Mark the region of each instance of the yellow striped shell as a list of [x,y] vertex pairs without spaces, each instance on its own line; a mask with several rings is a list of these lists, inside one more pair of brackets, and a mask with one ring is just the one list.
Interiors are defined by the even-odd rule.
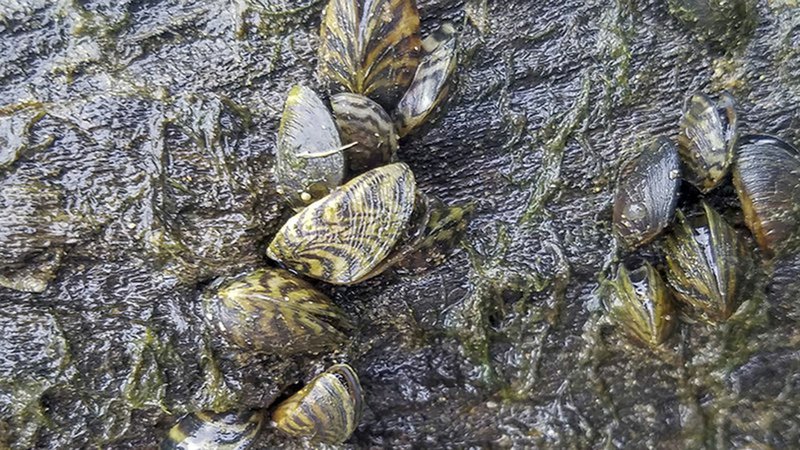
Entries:
[[388,269],[396,267],[398,263],[406,260],[409,256],[414,254],[424,241],[432,210],[429,197],[421,192],[417,192],[414,206],[411,217],[397,243],[388,256],[371,271],[370,276],[374,276],[384,272]]
[[427,53],[423,58],[418,68],[412,83],[398,104],[394,115],[399,136],[403,137],[425,122],[448,94],[452,76],[455,70],[457,60],[455,30],[452,24],[446,23],[425,40],[423,44]]
[[408,252],[394,267],[399,272],[417,273],[429,267],[442,264],[450,251],[454,248],[463,236],[469,222],[470,217],[474,211],[474,204],[447,206],[437,199],[432,199],[428,201],[431,205],[429,217],[421,238],[414,243],[412,251]]
[[316,353],[335,350],[347,339],[342,330],[351,327],[343,313],[329,298],[301,279],[282,269],[263,268],[228,281],[213,294],[204,299],[206,319],[230,344],[245,350],[282,355],[289,355],[301,353]]
[[351,144],[356,144],[346,149],[345,154],[350,175],[357,175],[376,167],[384,165],[396,160],[396,154],[398,147],[398,137],[390,117],[381,106],[363,95],[348,93],[340,93],[331,97],[331,103],[336,123],[345,147]]
[[335,284],[352,284],[378,274],[375,270],[395,247],[408,225],[414,209],[416,193],[416,182],[410,169],[405,163],[396,163],[371,170],[353,179],[324,198],[310,205],[287,221],[277,234],[267,249],[267,256],[301,274]]
[[362,94],[374,100],[387,110],[392,110],[413,80],[422,46],[419,31],[420,22],[415,0],[330,0],[325,10],[320,32],[319,67],[319,77],[332,93],[347,92]]
[[316,377],[301,390],[279,405],[272,416],[277,429],[293,437],[306,438],[312,441],[331,444],[337,444],[346,441],[356,429],[362,413],[363,397],[361,386],[356,373],[348,364],[336,364]]
[[275,171],[278,188],[278,192],[285,196],[293,207],[300,208],[326,195],[334,188],[344,181],[346,168],[340,139],[336,126],[330,113],[317,94],[305,86],[295,85],[290,91],[286,100],[278,134],[277,162]]
[[730,94],[723,93],[717,103],[702,94],[695,94],[687,100],[680,126],[681,132],[678,137],[678,149],[686,169],[683,174],[685,178],[703,192],[707,192],[719,185],[727,173],[732,161],[737,138],[737,115],[735,109],[735,101]]
[[604,299],[605,307],[612,321],[623,327],[630,336],[645,344],[654,347],[664,342],[674,329],[677,323],[672,296],[660,275],[646,260],[644,264],[631,271],[624,264],[620,265],[615,279],[611,281],[608,295]]
[[263,411],[249,411],[216,413],[209,411],[198,412],[186,415],[169,432],[167,436],[162,442],[160,448],[166,450],[244,450],[250,446],[257,437],[262,427],[264,416]]

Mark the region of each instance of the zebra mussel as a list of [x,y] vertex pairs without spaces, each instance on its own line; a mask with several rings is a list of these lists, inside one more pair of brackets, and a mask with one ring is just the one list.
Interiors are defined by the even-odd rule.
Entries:
[[667,137],[657,138],[621,170],[614,199],[613,224],[616,238],[626,252],[632,252],[656,240],[664,230],[671,230],[657,248],[663,250],[667,283],[660,282],[658,271],[646,261],[643,266],[630,270],[621,263],[605,291],[605,303],[609,318],[618,324],[637,340],[655,346],[664,343],[675,322],[668,298],[674,298],[681,317],[691,322],[697,320],[713,324],[728,320],[751,293],[753,255],[738,232],[706,201],[700,202],[701,212],[695,213],[691,203],[677,210],[681,178],[693,185],[701,197],[712,198],[717,188],[725,184],[730,171],[747,225],[766,259],[800,251],[800,151],[779,138],[762,135],[739,136],[736,103],[730,94],[722,93],[716,102],[704,94],[694,94],[687,99],[681,119],[677,150]]
[[413,0],[331,0],[325,9],[320,34],[318,76],[330,98],[332,113],[310,88],[295,86],[287,98],[279,132],[276,175],[280,192],[296,210],[323,197],[348,178],[397,160],[398,140],[422,126],[441,105],[449,92],[457,60],[455,28],[448,22],[423,41],[420,35],[419,13]]
[[[474,209],[473,205],[448,205],[419,191],[411,168],[398,160],[399,140],[419,129],[434,115],[448,96],[456,65],[456,29],[447,22],[423,41],[420,34],[419,14],[414,0],[330,0],[324,10],[320,36],[318,76],[323,85],[324,97],[305,85],[293,85],[286,98],[278,130],[275,173],[276,190],[296,212],[267,245],[267,256],[284,268],[266,267],[213,283],[202,296],[206,324],[232,351],[281,358],[328,354],[342,351],[354,326],[335,303],[301,276],[344,286],[361,282],[394,267],[407,274],[444,261],[448,250],[459,240]],[[277,406],[264,405],[264,410],[272,408],[274,427],[284,435],[317,443],[337,444],[348,440],[356,428],[363,410],[363,395],[356,371],[347,364],[335,364]],[[256,439],[262,427],[264,411],[202,411],[184,416],[161,444],[165,448],[246,448]]]

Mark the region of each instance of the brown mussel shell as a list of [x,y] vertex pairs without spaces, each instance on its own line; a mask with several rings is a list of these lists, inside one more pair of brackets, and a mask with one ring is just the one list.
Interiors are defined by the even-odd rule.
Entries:
[[324,196],[344,181],[346,166],[338,130],[328,109],[316,94],[309,88],[296,84],[290,91],[286,100],[278,134],[278,145],[275,171],[278,190],[295,209],[299,209]]
[[264,420],[264,411],[248,411],[217,413],[209,411],[198,412],[186,415],[170,430],[167,436],[162,442],[160,448],[164,450],[212,450],[245,450],[255,441],[262,427]]
[[394,113],[397,129],[400,137],[404,137],[425,122],[428,118],[444,100],[448,94],[457,63],[457,43],[455,35],[455,29],[452,24],[446,23],[422,42],[427,53],[420,62],[412,83],[398,104]]
[[360,421],[363,407],[363,394],[359,380],[354,370],[347,364],[337,364],[316,377],[298,392],[279,405],[273,413],[272,417],[277,429],[293,437],[305,438],[311,441],[332,444],[342,443],[350,437]]
[[415,209],[416,196],[416,183],[411,169],[405,163],[395,163],[371,170],[353,179],[289,219],[279,231],[269,246],[267,252],[268,256],[298,273],[333,284],[353,284],[379,274],[375,269],[380,266],[403,236]]
[[611,320],[622,327],[628,335],[642,343],[652,347],[662,344],[672,333],[677,323],[673,299],[668,288],[655,268],[645,261],[642,265],[631,271],[623,263],[619,266],[615,279],[609,283],[609,288],[604,299],[605,307]]
[[769,258],[800,251],[800,151],[788,143],[776,137],[764,135],[750,135],[742,138],[737,149],[734,167],[734,184],[743,209],[746,223],[758,242],[763,253]]
[[678,138],[678,149],[685,166],[683,177],[704,193],[708,192],[719,185],[727,173],[732,162],[737,138],[738,121],[733,96],[724,92],[717,103],[702,94],[696,94],[687,99],[680,125],[681,131]]
[[319,77],[331,93],[348,92],[365,95],[378,103],[386,110],[392,110],[412,82],[419,61],[421,49],[419,14],[414,0],[330,0],[325,10],[320,32],[319,67]]
[[746,247],[732,227],[712,208],[704,202],[704,215],[687,219],[679,210],[673,232],[666,238],[665,249],[667,264],[667,280],[675,295],[690,311],[690,316],[712,323],[725,321],[733,314],[740,303],[745,288],[749,283],[747,279],[748,271],[751,267]]
[[344,314],[331,300],[308,283],[285,270],[269,268],[263,268],[228,281],[211,295],[207,295],[204,301],[206,318],[211,327],[218,332],[232,345],[240,349],[253,352],[274,354],[285,356],[302,353],[317,353],[336,350],[348,339],[343,331],[351,328]]
[[659,137],[646,147],[640,155],[623,166],[619,175],[614,199],[613,214],[613,225],[616,236],[628,249],[634,249],[653,240],[672,220],[677,202],[680,177],[680,163],[677,149],[666,137]]
[[391,119],[381,106],[363,95],[348,93],[340,93],[331,97],[331,103],[335,119],[343,142],[345,146],[354,145],[345,150],[350,176],[354,176],[369,170],[395,161],[398,148],[398,137]]

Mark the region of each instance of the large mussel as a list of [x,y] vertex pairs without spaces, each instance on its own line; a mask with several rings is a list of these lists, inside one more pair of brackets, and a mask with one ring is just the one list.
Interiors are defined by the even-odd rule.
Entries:
[[395,163],[374,169],[357,177],[335,190],[328,196],[314,203],[287,221],[270,244],[267,251],[269,257],[304,275],[335,284],[352,284],[379,274],[376,270],[393,250],[408,226],[415,208],[416,192],[416,182],[410,169],[405,163]]
[[207,294],[204,303],[206,319],[231,345],[245,350],[286,356],[301,353],[316,353],[335,350],[347,339],[343,331],[351,328],[342,311],[327,297],[305,281],[282,269],[263,268],[228,281],[217,290]]
[[293,207],[299,209],[324,196],[344,181],[346,168],[341,140],[331,114],[318,96],[309,88],[296,84],[290,91],[285,103],[278,134],[277,162],[275,172],[279,191]]
[[746,248],[734,229],[712,208],[703,202],[704,214],[699,216],[687,218],[679,211],[677,215],[677,222],[672,233],[666,238],[665,249],[668,269],[667,279],[677,298],[690,309],[690,315],[712,322],[720,322],[726,320],[737,308],[748,282],[747,278],[750,262]]
[[162,442],[160,448],[166,450],[246,450],[257,437],[262,427],[264,419],[263,410],[217,413],[206,411],[189,414],[180,420],[169,432],[167,436]]
[[680,126],[681,130],[678,139],[678,149],[685,166],[683,177],[703,192],[708,192],[719,185],[727,173],[733,158],[737,137],[737,116],[733,96],[724,92],[716,103],[703,94],[696,94],[687,99]]
[[764,135],[750,135],[742,138],[737,150],[734,167],[734,183],[744,212],[746,224],[753,234],[767,257],[779,256],[800,250],[800,151],[788,143],[776,137]]
[[348,92],[368,96],[387,110],[392,110],[412,82],[418,65],[422,48],[419,15],[414,0],[331,0],[325,10],[320,32],[319,65],[319,76],[331,93]]
[[616,236],[627,248],[633,249],[653,240],[672,220],[677,202],[680,177],[680,163],[678,153],[674,145],[664,137],[659,137],[646,147],[640,155],[629,162],[621,169],[614,198],[613,215],[613,225]]
[[352,435],[360,420],[363,406],[363,396],[361,386],[356,373],[348,364],[336,364],[316,377],[298,392],[280,404],[273,413],[272,417],[277,429],[293,437],[305,438],[311,441],[332,444],[342,443]]
[[606,309],[612,321],[623,327],[630,336],[647,345],[654,347],[664,342],[671,334],[677,323],[673,300],[668,288],[655,268],[646,261],[633,270],[629,270],[624,263],[618,267],[616,276],[609,284],[609,288],[604,299]]

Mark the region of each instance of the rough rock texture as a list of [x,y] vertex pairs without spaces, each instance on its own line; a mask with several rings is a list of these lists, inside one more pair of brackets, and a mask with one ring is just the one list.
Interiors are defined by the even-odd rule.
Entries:
[[[800,144],[800,8],[796,0],[761,0],[755,6],[753,33],[720,30],[721,44],[671,15],[667,1],[419,0],[425,33],[447,19],[458,25],[460,42],[459,86],[440,120],[401,142],[400,158],[411,165],[422,189],[449,202],[476,200],[477,209],[462,247],[443,265],[413,278],[388,274],[350,288],[321,286],[359,325],[351,344],[339,354],[289,360],[230,353],[203,323],[199,295],[211,280],[267,263],[263,247],[289,213],[275,194],[272,178],[277,127],[285,93],[295,81],[313,86],[321,0],[95,1],[5,0],[0,5],[0,283],[0,339],[0,448],[153,447],[178,415],[195,409],[267,406],[335,361],[348,361],[360,374],[368,408],[349,446],[360,448],[768,448],[789,448],[800,442],[800,282],[800,257],[775,262],[775,281],[764,280],[729,322],[719,327],[684,323],[666,347],[656,352],[635,347],[604,320],[597,294],[599,281],[613,256],[609,206],[618,168],[654,135],[677,136],[682,99],[691,92],[728,90],[737,98],[744,130],[771,133]],[[747,237],[732,188],[728,182],[709,199]],[[267,428],[260,439],[263,448],[298,446]],[[682,205],[690,206],[696,193],[686,192]]]

